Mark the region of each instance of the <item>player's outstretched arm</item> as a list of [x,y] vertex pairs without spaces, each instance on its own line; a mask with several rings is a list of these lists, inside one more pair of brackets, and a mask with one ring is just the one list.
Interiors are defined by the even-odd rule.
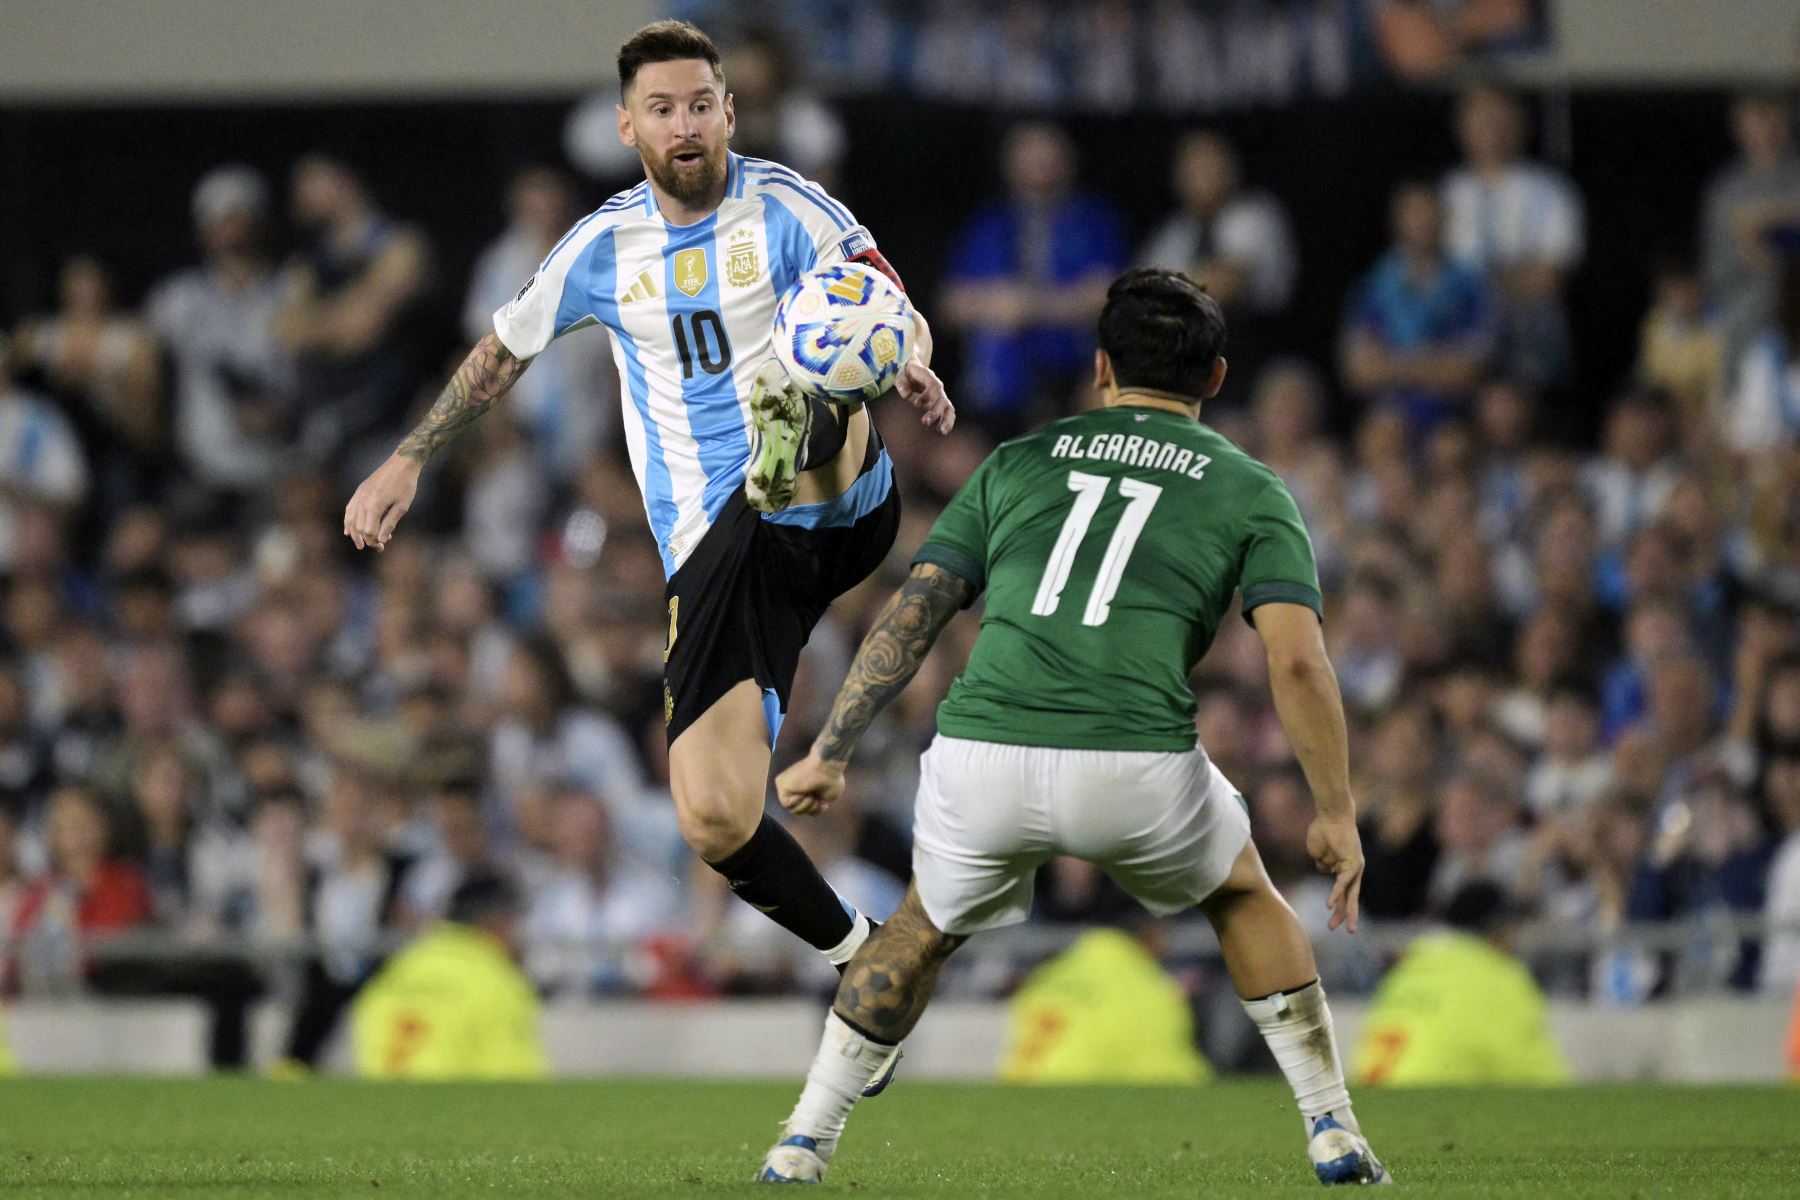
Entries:
[[921,423],[941,434],[949,434],[954,427],[957,413],[954,405],[949,399],[941,379],[930,368],[934,344],[930,327],[923,315],[914,310],[914,347],[912,358],[902,369],[894,389],[906,401],[922,411]]
[[814,743],[808,757],[782,773],[775,781],[779,799],[788,810],[803,814],[821,811],[842,796],[845,770],[855,746],[881,709],[909,684],[945,626],[976,595],[976,584],[936,564],[915,563],[907,580],[886,605],[860,648],[824,729]]
[[1363,860],[1349,779],[1346,725],[1338,683],[1325,648],[1319,619],[1312,609],[1301,604],[1267,603],[1253,609],[1254,625],[1265,646],[1270,683],[1277,714],[1312,791],[1319,814],[1307,832],[1307,848],[1320,870],[1337,877],[1328,901],[1332,911],[1329,928],[1346,924],[1352,933],[1357,927]]
[[345,511],[344,532],[359,549],[384,547],[413,501],[423,466],[432,455],[490,408],[516,381],[529,362],[515,357],[492,331],[479,340],[426,415],[386,461],[356,490]]

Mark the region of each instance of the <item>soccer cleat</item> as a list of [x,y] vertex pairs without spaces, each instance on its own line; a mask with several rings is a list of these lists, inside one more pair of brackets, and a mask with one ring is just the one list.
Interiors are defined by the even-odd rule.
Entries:
[[863,1089],[860,1095],[864,1098],[870,1098],[880,1095],[892,1082],[899,1062],[903,1056],[903,1048],[896,1045],[874,1078]]
[[811,407],[778,362],[771,359],[757,373],[750,401],[753,441],[745,485],[746,499],[753,508],[765,513],[779,513],[793,504],[803,453],[810,430]]
[[755,1178],[757,1182],[811,1184],[821,1183],[828,1165],[826,1156],[819,1154],[817,1141],[812,1137],[796,1134],[785,1137],[768,1152],[761,1169]]
[[1316,1176],[1323,1185],[1356,1184],[1391,1184],[1394,1180],[1374,1155],[1365,1138],[1346,1128],[1328,1113],[1313,1121],[1308,1151]]

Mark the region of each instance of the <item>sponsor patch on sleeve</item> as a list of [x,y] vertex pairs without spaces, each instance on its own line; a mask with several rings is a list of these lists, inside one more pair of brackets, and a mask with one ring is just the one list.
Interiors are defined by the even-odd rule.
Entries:
[[516,294],[512,302],[512,306],[516,308],[517,305],[523,301],[526,296],[535,285],[538,279],[538,275],[534,273],[519,290]]
[[862,253],[875,249],[873,240],[865,230],[857,229],[841,241],[839,245],[839,252],[844,259],[851,259]]

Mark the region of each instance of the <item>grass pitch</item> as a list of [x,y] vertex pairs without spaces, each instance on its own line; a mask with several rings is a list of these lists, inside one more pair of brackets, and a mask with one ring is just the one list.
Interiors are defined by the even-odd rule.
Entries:
[[[0,1082],[0,1193],[33,1196],[175,1197],[691,1197],[767,1194],[748,1182],[799,1085],[644,1081],[434,1086],[220,1079],[200,1081],[17,1080]],[[887,1095],[858,1107],[826,1189],[867,1198],[962,1197],[994,1198],[1316,1196],[1291,1100],[1278,1082],[1235,1082],[1194,1089],[1014,1088],[928,1084],[902,1079]],[[1401,1186],[1451,1197],[1800,1196],[1800,1091],[1772,1088],[1636,1087],[1364,1093],[1357,1112]]]

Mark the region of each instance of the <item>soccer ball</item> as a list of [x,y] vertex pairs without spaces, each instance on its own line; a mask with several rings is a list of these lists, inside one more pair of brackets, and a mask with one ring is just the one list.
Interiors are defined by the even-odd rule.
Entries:
[[774,325],[774,350],[777,358],[799,390],[813,397],[841,404],[871,401],[892,388],[911,351],[914,313],[904,293],[883,272],[848,260],[802,273],[778,301]]

